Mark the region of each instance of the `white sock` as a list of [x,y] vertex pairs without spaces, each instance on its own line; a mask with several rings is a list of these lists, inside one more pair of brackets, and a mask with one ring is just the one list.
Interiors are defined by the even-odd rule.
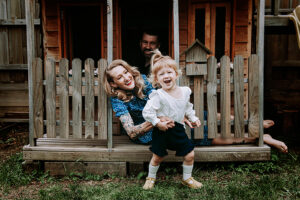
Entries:
[[159,168],[159,165],[157,166],[150,165],[152,164],[150,162],[149,166],[148,177],[156,179],[156,175]]
[[184,165],[183,163],[182,167],[183,165],[183,180],[186,180],[192,176],[193,165]]

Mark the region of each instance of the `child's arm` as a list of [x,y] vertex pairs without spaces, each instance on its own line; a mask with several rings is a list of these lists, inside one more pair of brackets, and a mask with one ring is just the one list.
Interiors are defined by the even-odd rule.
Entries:
[[122,124],[122,125],[126,132],[129,136],[130,138],[135,139],[143,135],[154,127],[153,126],[150,122],[147,122],[147,121],[141,124],[135,126],[133,121],[129,113],[125,113],[125,114],[120,116],[120,120]]
[[142,113],[145,120],[149,122],[154,126],[157,126],[160,130],[165,131],[169,128],[168,125],[169,122],[168,121],[164,121],[162,122],[157,116],[157,111],[161,108],[161,104],[159,96],[160,95],[156,92],[158,91],[153,91],[149,96],[150,98],[144,108]]
[[200,127],[201,123],[199,119],[195,114],[195,110],[193,108],[193,104],[189,102],[188,101],[186,108],[185,116],[187,116],[190,121],[191,121],[193,126]]

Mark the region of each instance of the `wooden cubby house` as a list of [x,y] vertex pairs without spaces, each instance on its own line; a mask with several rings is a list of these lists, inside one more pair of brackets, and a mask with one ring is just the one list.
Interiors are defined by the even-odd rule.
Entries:
[[[107,97],[102,86],[102,76],[104,67],[116,58],[122,58],[130,63],[137,54],[139,42],[137,32],[142,28],[153,28],[161,31],[162,51],[172,56],[178,63],[183,72],[180,84],[190,86],[193,90],[193,102],[197,113],[208,128],[209,138],[222,137],[242,137],[257,136],[259,140],[258,144],[244,145],[195,147],[195,162],[238,161],[261,161],[270,159],[270,148],[263,143],[263,116],[264,44],[265,0],[182,0],[135,0],[131,1],[111,0],[39,0],[25,0],[28,75],[29,113],[29,144],[23,147],[23,158],[26,162],[33,161],[41,161],[45,163],[45,168],[54,174],[61,174],[69,170],[82,170],[82,168],[98,173],[104,170],[126,174],[128,168],[137,163],[149,162],[152,155],[147,145],[138,145],[131,142],[126,135],[120,135],[120,125],[114,117]],[[176,162],[183,160],[171,152],[165,161]],[[199,139],[203,138],[203,127],[195,130],[195,138]],[[208,110],[208,119],[204,122],[202,114],[204,110]],[[38,41],[35,36],[37,28],[40,32],[42,40]],[[42,49],[39,54],[36,47],[38,42]],[[217,120],[217,112],[221,112],[221,120]],[[230,114],[235,115],[235,120],[230,120]],[[145,9],[152,11],[145,15]],[[39,16],[41,22],[36,22]],[[155,16],[150,15],[155,12]]]

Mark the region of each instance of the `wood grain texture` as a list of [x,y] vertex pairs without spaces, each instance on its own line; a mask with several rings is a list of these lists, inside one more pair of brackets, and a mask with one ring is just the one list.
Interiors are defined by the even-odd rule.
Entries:
[[72,111],[73,131],[73,137],[76,138],[81,138],[82,136],[82,89],[81,85],[82,81],[82,61],[79,59],[74,59],[72,62],[72,79],[73,87],[72,106]]

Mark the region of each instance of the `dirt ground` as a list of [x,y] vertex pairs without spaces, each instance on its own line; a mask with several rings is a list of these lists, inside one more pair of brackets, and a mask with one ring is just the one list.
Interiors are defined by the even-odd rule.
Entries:
[[8,158],[12,155],[18,152],[21,152],[24,145],[28,144],[28,132],[29,128],[28,124],[24,123],[0,123],[0,161],[6,160]]

